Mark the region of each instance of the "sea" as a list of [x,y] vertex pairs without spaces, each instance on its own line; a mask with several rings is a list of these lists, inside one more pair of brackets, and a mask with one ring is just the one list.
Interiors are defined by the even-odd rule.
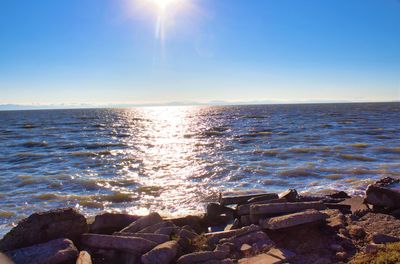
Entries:
[[383,177],[400,178],[400,103],[346,103],[338,104],[259,105],[239,106],[176,106],[144,107],[121,109],[96,109],[0,111],[0,237],[13,227],[18,221],[34,212],[63,207],[73,207],[90,217],[104,211],[145,214],[152,210],[167,215],[196,214],[203,211],[207,202],[216,200],[220,192],[280,192],[292,187],[302,193],[320,195],[336,190],[343,190],[353,195],[362,194],[370,182]]

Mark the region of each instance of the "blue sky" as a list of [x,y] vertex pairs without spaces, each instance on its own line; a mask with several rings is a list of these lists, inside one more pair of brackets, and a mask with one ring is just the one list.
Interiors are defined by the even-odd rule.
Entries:
[[160,10],[148,0],[2,0],[0,6],[0,104],[131,104],[163,103],[172,101],[191,102],[205,102],[220,100],[232,102],[245,101],[275,101],[279,102],[302,101],[389,101],[400,100],[400,1],[394,0],[273,0],[180,0],[172,1],[164,11],[165,35],[163,41],[154,34]]

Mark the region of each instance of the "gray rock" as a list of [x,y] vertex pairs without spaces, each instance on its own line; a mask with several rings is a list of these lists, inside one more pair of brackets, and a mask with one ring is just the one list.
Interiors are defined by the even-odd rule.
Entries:
[[80,251],[78,257],[76,261],[76,264],[92,264],[92,262],[90,254],[86,251]]
[[171,263],[172,260],[176,257],[178,249],[178,243],[175,241],[169,241],[159,245],[147,253],[143,255],[141,259],[144,264],[166,264]]
[[383,179],[382,179],[373,184],[368,186],[366,193],[365,203],[371,204],[375,206],[378,206],[393,209],[400,208],[400,192],[398,187],[396,188],[400,183],[400,181],[392,178],[388,177]]
[[252,205],[263,204],[280,203],[286,203],[287,201],[287,200],[283,198],[284,199],[275,199],[264,201],[257,201],[245,204],[239,205],[237,208],[237,215],[241,216],[244,215],[249,215],[250,213],[250,208]]
[[145,233],[127,233],[117,232],[113,234],[116,236],[122,236],[133,237],[142,238],[147,240],[152,241],[158,244],[161,244],[168,241],[169,240],[169,236],[164,234]]
[[269,218],[265,220],[260,220],[260,225],[264,228],[274,230],[286,228],[300,225],[310,223],[321,221],[326,219],[327,215],[315,210],[307,210],[307,211],[275,217]]
[[46,264],[44,263],[53,264],[75,262],[78,255],[78,251],[71,240],[67,239],[60,238],[43,243],[34,245],[29,247],[22,248],[7,252],[7,255],[17,264],[24,264],[28,263],[33,264]]
[[198,235],[196,233],[189,231],[185,229],[182,229],[176,234],[180,237],[186,238],[190,240],[191,240],[197,237]]
[[90,232],[93,233],[107,234],[111,234],[124,228],[133,222],[139,219],[140,218],[139,216],[119,213],[103,213],[105,214],[98,215],[96,216],[94,221],[90,226]]
[[157,213],[150,213],[149,215],[145,216],[144,216],[140,218],[123,229],[122,228],[121,232],[126,232],[135,233],[145,228],[156,224],[162,222],[162,220],[161,216]]
[[186,225],[189,225],[195,232],[199,234],[206,231],[208,226],[206,224],[202,216],[189,215],[189,216],[182,217],[172,218],[165,219],[165,221],[169,221],[173,222],[176,226],[182,227]]
[[122,251],[136,255],[144,254],[153,248],[158,245],[154,242],[143,238],[133,237],[128,237],[108,235],[88,234],[83,234],[81,240],[82,244],[87,247],[91,248],[110,249],[115,250]]
[[169,236],[172,234],[178,232],[176,231],[181,229],[179,227],[171,226],[169,227],[163,227],[159,229],[154,232],[156,234],[161,234]]
[[248,233],[250,234],[237,235],[233,237],[227,239],[221,240],[221,242],[228,243],[232,243],[236,249],[236,250],[240,250],[243,244],[254,245],[252,244],[257,244],[257,248],[261,250],[266,250],[264,249],[271,248],[274,244],[274,243],[267,235],[267,234],[261,231],[257,231],[259,232]]
[[87,232],[88,228],[86,218],[75,210],[71,208],[64,209],[58,209],[45,212],[35,213],[19,222],[17,226],[13,228],[10,232],[6,234],[0,242],[0,251],[6,251],[29,246],[45,242],[59,238],[67,238],[76,242],[79,240],[81,234]]
[[215,260],[222,260],[226,258],[228,254],[224,251],[202,251],[200,252],[196,252],[192,253],[182,256],[178,259],[177,264],[187,264],[200,263]]
[[235,210],[231,208],[227,207],[217,203],[209,203],[206,210],[207,212],[207,217],[209,217],[213,218],[218,216],[222,214],[229,214],[233,215],[235,214]]
[[326,206],[321,202],[299,202],[297,203],[284,203],[253,205],[251,206],[250,210],[250,214],[255,215],[272,215],[292,213],[302,211],[309,209],[322,210],[326,209]]

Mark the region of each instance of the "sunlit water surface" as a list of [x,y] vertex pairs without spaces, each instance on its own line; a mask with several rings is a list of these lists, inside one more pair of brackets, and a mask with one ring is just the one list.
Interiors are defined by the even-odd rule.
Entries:
[[281,191],[288,188],[321,193],[333,189],[345,190],[351,193],[361,193],[372,180],[385,176],[400,177],[400,103],[381,104],[348,104],[200,107],[165,107],[121,109],[52,110],[34,111],[0,111],[0,235],[7,231],[18,220],[36,211],[72,205],[89,216],[102,211],[119,211],[142,214],[154,209],[166,214],[181,215],[203,211],[205,202],[215,199],[220,191],[247,190]]

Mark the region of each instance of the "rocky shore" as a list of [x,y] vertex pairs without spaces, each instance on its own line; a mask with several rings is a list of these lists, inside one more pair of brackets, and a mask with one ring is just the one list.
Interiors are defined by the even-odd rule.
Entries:
[[151,264],[166,264],[170,263],[189,264],[238,263],[242,264],[305,263],[325,264],[332,263],[364,263],[357,260],[360,255],[373,258],[386,244],[400,242],[400,180],[384,178],[368,187],[365,197],[351,197],[343,192],[337,192],[322,197],[302,196],[292,189],[279,194],[271,193],[260,193],[248,195],[220,195],[219,200],[209,204],[204,215],[190,216],[175,218],[163,218],[156,212],[143,216],[114,213],[105,213],[97,216],[93,219],[88,219],[73,209],[68,208],[36,213],[18,223],[0,242],[0,263],[31,263],[40,264],[75,263],[80,264],[101,263],[132,264],[136,263]]

